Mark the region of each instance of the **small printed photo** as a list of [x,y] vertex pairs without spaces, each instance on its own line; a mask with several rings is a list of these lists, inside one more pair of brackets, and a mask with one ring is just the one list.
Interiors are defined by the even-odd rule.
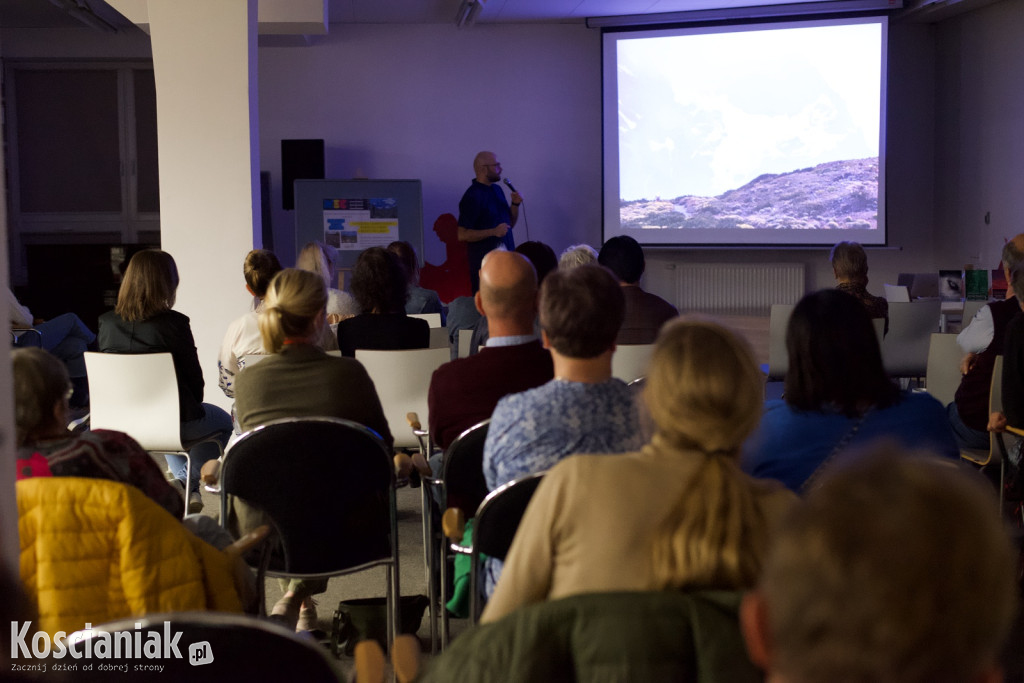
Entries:
[[339,243],[335,246],[339,246],[342,244],[354,244],[358,243],[358,233],[355,231],[341,231],[336,233],[335,233],[339,238]]
[[370,206],[370,218],[398,218],[398,203],[396,199],[392,198],[373,198],[369,200]]

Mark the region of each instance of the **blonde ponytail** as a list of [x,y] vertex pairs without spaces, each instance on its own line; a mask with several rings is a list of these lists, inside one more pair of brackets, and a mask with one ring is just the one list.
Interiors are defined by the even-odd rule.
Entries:
[[268,287],[263,308],[257,320],[265,350],[270,353],[277,353],[282,349],[286,338],[304,336],[308,335],[317,321],[317,316],[324,316],[327,300],[326,288],[321,278],[316,274],[297,269],[285,269],[276,274]]
[[742,444],[760,421],[763,398],[763,377],[746,343],[725,328],[707,320],[681,318],[664,326],[652,356],[644,398],[656,428],[655,443],[667,448],[691,452],[702,460],[676,505],[657,529],[651,553],[656,584],[664,588],[739,588],[752,585],[759,571],[765,548],[766,524],[757,502],[757,489],[738,469],[737,460]]
[[663,521],[656,533],[652,551],[652,566],[656,585],[661,588],[741,589],[753,586],[759,574],[766,549],[767,525],[756,499],[756,491],[743,476],[732,457],[720,453],[707,456],[683,492],[677,505]]

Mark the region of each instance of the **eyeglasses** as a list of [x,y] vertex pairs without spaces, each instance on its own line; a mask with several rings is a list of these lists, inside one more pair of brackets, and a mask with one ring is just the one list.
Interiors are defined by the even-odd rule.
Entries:
[[502,166],[501,163],[496,163],[492,164],[486,164],[483,166],[488,167],[496,167],[500,168]]

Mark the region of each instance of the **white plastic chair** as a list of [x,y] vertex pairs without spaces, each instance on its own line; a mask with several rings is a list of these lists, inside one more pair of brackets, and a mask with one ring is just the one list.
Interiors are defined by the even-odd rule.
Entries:
[[427,321],[431,328],[441,328],[441,313],[421,313],[419,314],[408,314],[408,317],[417,318]]
[[938,331],[941,306],[941,301],[937,300],[909,302],[889,302],[889,330],[882,342],[881,348],[884,367],[891,377],[926,377],[927,363],[931,335]]
[[421,418],[428,416],[427,395],[432,374],[441,365],[450,360],[450,351],[446,347],[440,348],[401,350],[378,350],[356,349],[355,358],[362,363],[374,384],[386,417],[396,448],[419,448],[419,442],[408,425],[407,417],[408,413],[415,413]]
[[926,370],[926,391],[938,400],[945,406],[952,402],[961,379],[960,370],[960,363],[963,353],[956,341],[956,335],[948,334],[932,333],[930,340]]
[[654,346],[653,344],[638,344],[636,345],[617,345],[612,357],[612,375],[617,378],[627,383],[645,377]]
[[188,449],[204,441],[220,442],[213,438],[203,439],[194,443],[184,444],[180,435],[181,425],[177,379],[171,353],[137,354],[123,354],[86,352],[84,355],[90,387],[90,428],[121,431],[132,437],[147,451],[154,454],[176,454],[186,457],[186,497],[191,489],[192,465]]
[[429,349],[440,348],[449,349],[449,338],[447,328],[443,327],[430,327],[430,340]]
[[457,358],[469,358],[473,331],[472,329],[458,329],[457,346]]
[[788,322],[795,305],[791,304],[775,304],[771,306],[769,325],[769,349],[768,380],[782,380],[785,376],[788,369],[788,353],[785,340]]
[[883,285],[886,300],[891,303],[903,303],[910,302],[910,292],[908,287],[903,285],[892,285],[887,283]]

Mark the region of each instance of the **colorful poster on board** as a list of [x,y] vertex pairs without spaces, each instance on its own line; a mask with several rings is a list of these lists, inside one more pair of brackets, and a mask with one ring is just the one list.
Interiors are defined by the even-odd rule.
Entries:
[[323,204],[324,242],[341,250],[362,250],[374,246],[385,247],[390,243],[399,239],[398,204],[395,198],[347,198],[343,199],[325,199]]

